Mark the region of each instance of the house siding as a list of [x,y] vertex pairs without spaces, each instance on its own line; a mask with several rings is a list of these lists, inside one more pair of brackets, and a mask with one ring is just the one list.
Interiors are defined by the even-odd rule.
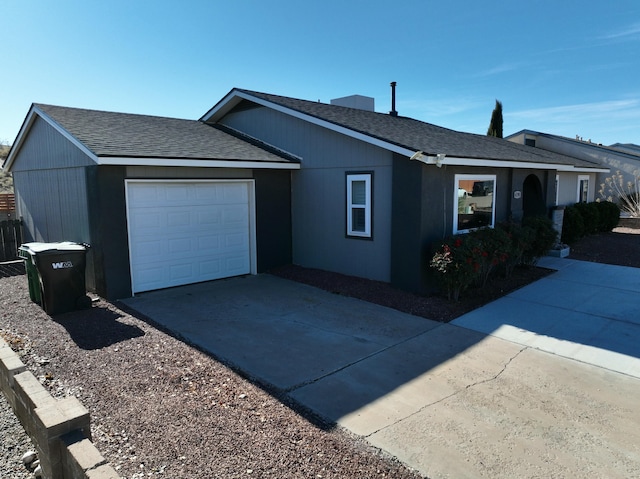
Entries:
[[86,185],[84,168],[69,168],[60,170],[17,171],[13,173],[14,188],[16,192],[16,205],[19,215],[23,218],[25,229],[25,240],[30,241],[40,241],[45,242],[68,241],[84,242],[89,240],[88,211],[86,205]]
[[[383,281],[391,281],[391,223],[392,153],[385,150],[348,137],[268,108],[257,107],[233,112],[225,116],[222,121],[225,125],[250,135],[302,158],[301,169],[292,173],[291,190],[293,243],[292,260],[295,264]],[[372,239],[347,238],[346,233],[346,172],[369,172],[373,174],[372,197]]]
[[[619,171],[622,175],[624,182],[633,181],[635,175],[640,175],[640,156],[623,152],[619,152],[597,144],[566,138],[561,138],[532,132],[513,135],[508,140],[517,143],[524,144],[525,138],[535,139],[535,147],[579,159],[592,162],[605,168],[610,168],[610,173],[566,172],[559,172],[558,205],[569,205],[577,202],[578,176],[589,175],[589,183],[588,202],[594,201],[600,197],[598,191],[607,178]],[[553,185],[550,191],[555,192]],[[555,184],[555,176],[551,179]]]
[[[94,161],[40,117],[36,117],[28,135],[17,154],[12,166],[12,173],[18,214],[24,221],[25,242],[51,242],[66,241],[91,243],[86,175],[86,167],[95,165]],[[93,286],[93,275],[86,280],[89,286]]]
[[393,167],[393,228],[391,255],[391,281],[396,287],[415,292],[426,292],[435,290],[437,286],[431,273],[429,265],[432,255],[443,239],[453,234],[454,226],[454,203],[455,175],[460,174],[496,175],[496,196],[495,223],[506,221],[512,217],[514,210],[522,217],[522,204],[512,204],[512,189],[522,189],[522,182],[531,172],[516,173],[515,182],[513,170],[501,168],[485,168],[444,166],[440,168],[411,161],[404,157],[395,155]]
[[66,168],[70,168],[94,165],[95,162],[42,118],[36,117],[28,135],[12,165],[12,172]]

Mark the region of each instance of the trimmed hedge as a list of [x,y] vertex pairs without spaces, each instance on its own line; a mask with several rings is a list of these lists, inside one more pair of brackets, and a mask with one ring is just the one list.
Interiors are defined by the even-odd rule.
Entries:
[[587,235],[610,231],[617,226],[619,220],[620,210],[619,206],[614,203],[606,201],[586,203],[578,203],[566,207],[564,213],[564,218],[561,239],[563,243],[572,244]]

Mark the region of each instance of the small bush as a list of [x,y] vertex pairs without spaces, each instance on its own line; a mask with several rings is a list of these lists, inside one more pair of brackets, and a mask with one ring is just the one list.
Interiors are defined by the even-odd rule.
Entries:
[[620,207],[615,203],[607,201],[600,201],[592,204],[596,204],[599,211],[599,219],[598,232],[608,232],[614,229],[618,225],[620,214]]
[[520,224],[511,222],[498,225],[507,235],[510,241],[507,258],[503,266],[503,271],[506,278],[510,277],[515,268],[524,264],[524,257],[526,252],[531,250],[534,239],[534,230],[528,227],[524,227]]
[[578,208],[574,205],[570,205],[565,208],[564,213],[563,225],[561,238],[561,242],[571,245],[584,236],[585,232],[584,220]]
[[480,286],[485,286],[490,276],[502,265],[506,262],[511,251],[511,242],[507,233],[502,228],[484,228],[471,233],[478,243],[475,250],[472,250],[472,256],[474,263],[478,263],[480,267],[478,272],[477,283]]
[[594,234],[598,232],[600,224],[600,212],[598,208],[597,203],[590,203],[583,202],[575,204],[575,208],[577,208],[581,215],[583,220],[584,230],[584,235]]
[[434,270],[439,281],[442,287],[446,290],[448,299],[458,301],[461,292],[465,290],[476,280],[480,268],[480,264],[473,261],[473,255],[472,251],[478,246],[477,242],[471,234],[465,235],[456,235],[445,239],[433,256],[429,266]]
[[533,231],[532,240],[529,250],[523,251],[523,264],[530,265],[534,265],[539,258],[547,254],[553,247],[557,240],[557,233],[553,226],[553,222],[548,218],[544,216],[525,217],[521,225],[525,228],[529,228]]

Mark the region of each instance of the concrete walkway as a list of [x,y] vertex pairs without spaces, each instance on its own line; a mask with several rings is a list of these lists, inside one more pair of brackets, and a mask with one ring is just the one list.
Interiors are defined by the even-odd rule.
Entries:
[[363,437],[430,478],[489,477],[640,477],[640,468],[640,340],[640,269],[544,258],[543,266],[559,268],[558,272],[445,325],[267,275],[237,278],[147,293],[125,301],[130,306],[262,382],[271,384],[327,419]]

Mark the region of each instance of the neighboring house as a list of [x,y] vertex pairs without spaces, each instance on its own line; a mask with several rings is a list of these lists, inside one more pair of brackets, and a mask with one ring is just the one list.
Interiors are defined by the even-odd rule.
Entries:
[[4,166],[13,173],[18,207],[30,239],[41,241],[71,240],[91,243],[88,275],[92,288],[109,299],[174,285],[259,272],[290,263],[387,282],[405,290],[424,291],[429,285],[428,266],[432,245],[446,236],[528,215],[547,214],[556,201],[555,183],[558,173],[577,178],[605,170],[593,163],[491,137],[458,132],[397,115],[376,113],[365,96],[345,97],[330,105],[234,88],[198,121],[182,120],[39,105],[33,105]]
[[555,135],[528,130],[523,130],[506,137],[507,140],[517,143],[531,146],[548,151],[566,155],[598,164],[607,171],[598,172],[595,178],[584,176],[579,176],[577,184],[574,176],[568,176],[559,171],[558,176],[558,195],[557,204],[566,205],[586,200],[605,199],[608,195],[602,196],[599,192],[606,179],[619,171],[625,184],[630,181],[634,183],[635,177],[640,176],[640,146],[631,144],[616,144],[609,146],[594,143],[589,140],[585,141],[579,138],[573,139]]

